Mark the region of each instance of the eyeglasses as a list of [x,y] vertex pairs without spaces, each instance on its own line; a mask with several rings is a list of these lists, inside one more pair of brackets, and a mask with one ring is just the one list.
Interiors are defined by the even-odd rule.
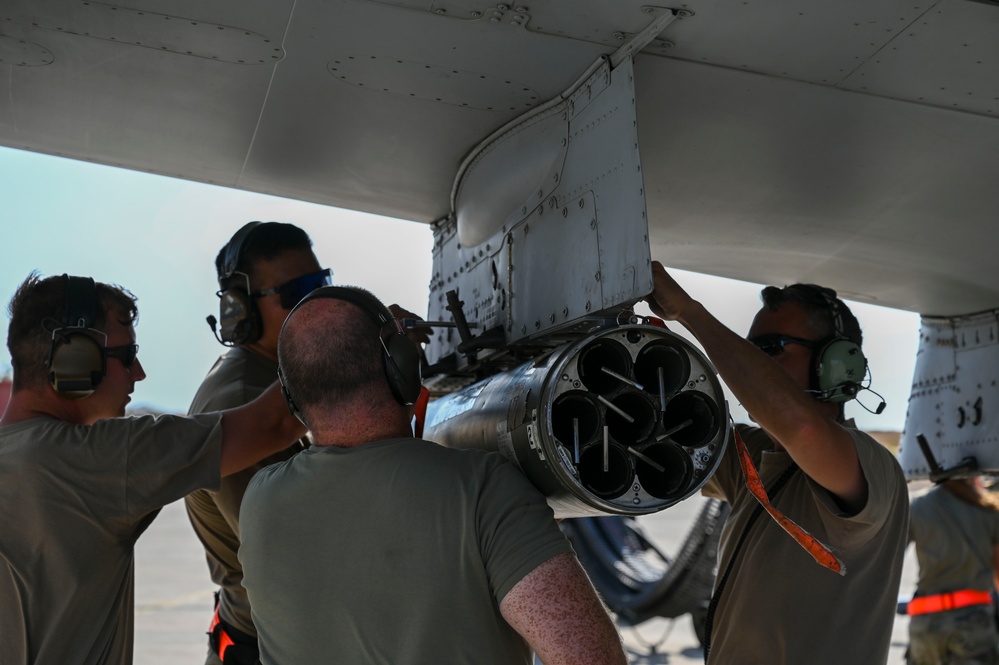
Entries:
[[747,340],[769,356],[777,356],[784,353],[786,344],[797,344],[805,347],[809,349],[817,348],[818,342],[788,335],[778,334],[766,334],[747,339]]
[[137,357],[139,345],[135,343],[117,346],[106,347],[105,351],[107,356],[118,359],[126,370],[131,369]]
[[318,272],[295,278],[275,287],[254,292],[250,294],[254,299],[270,295],[279,294],[281,298],[280,303],[283,309],[290,310],[314,290],[321,287],[332,285],[333,270],[327,268]]

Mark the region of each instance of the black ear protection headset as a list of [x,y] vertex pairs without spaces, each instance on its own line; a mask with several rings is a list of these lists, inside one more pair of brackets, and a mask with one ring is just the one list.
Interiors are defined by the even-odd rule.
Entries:
[[814,303],[823,303],[832,316],[834,328],[833,335],[819,341],[813,355],[810,377],[811,384],[818,399],[831,402],[845,402],[856,397],[867,374],[867,360],[859,345],[847,338],[844,333],[842,316],[838,300],[822,289],[811,285],[797,285],[796,288],[805,289]]
[[[406,406],[414,404],[419,396],[422,385],[420,348],[394,324],[394,318],[387,308],[371,294],[357,287],[325,286],[314,290],[293,308],[285,320],[284,327],[299,308],[309,301],[324,298],[341,300],[357,306],[378,326],[386,377],[395,400]],[[304,422],[301,412],[289,390],[282,370],[279,364],[278,375],[284,396],[292,413]]]
[[[219,321],[221,329],[218,337],[220,342],[228,346],[251,343],[259,339],[262,333],[261,315],[250,292],[249,274],[237,270],[241,259],[243,250],[253,232],[260,222],[255,221],[248,223],[237,231],[226,246],[223,263],[218,272],[220,307]],[[209,323],[214,330],[213,317],[209,317]]]
[[107,339],[104,333],[93,328],[98,305],[96,284],[93,278],[64,275],[66,292],[64,313],[59,327],[52,332],[50,351],[45,364],[49,371],[49,380],[54,389],[63,396],[75,399],[89,396],[100,383],[106,372],[106,353]]

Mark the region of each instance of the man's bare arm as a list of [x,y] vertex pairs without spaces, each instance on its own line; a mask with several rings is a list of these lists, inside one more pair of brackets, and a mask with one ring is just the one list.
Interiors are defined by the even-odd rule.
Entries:
[[626,665],[627,661],[619,635],[608,612],[573,553],[564,553],[550,559],[536,568],[513,587],[500,603],[500,610],[506,620],[531,646],[545,665]]
[[730,389],[756,422],[783,446],[803,471],[812,479],[837,497],[845,508],[855,510],[866,504],[867,486],[852,437],[847,431],[819,409],[814,398],[802,390],[779,365],[750,343],[727,328],[679,286],[657,261],[653,263],[655,290],[648,300],[653,312],[666,319],[678,321],[696,337]]
[[291,414],[279,386],[276,382],[256,399],[242,406],[224,411],[222,420],[221,475],[226,476],[244,469],[266,457],[286,448],[307,433],[305,426]]

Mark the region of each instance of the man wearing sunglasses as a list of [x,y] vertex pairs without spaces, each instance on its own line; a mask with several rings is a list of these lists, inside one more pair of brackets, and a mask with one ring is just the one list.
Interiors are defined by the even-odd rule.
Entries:
[[[312,241],[304,231],[291,223],[250,222],[237,231],[216,257],[220,302],[221,342],[230,348],[219,358],[199,388],[188,412],[193,415],[245,404],[276,379],[278,338],[285,319],[293,307],[316,288],[332,285],[332,270],[322,268],[312,249]],[[191,523],[205,550],[211,578],[218,586],[216,610],[209,625],[208,665],[254,663],[258,657],[256,634],[245,589],[241,585],[243,570],[238,558],[240,505],[248,482],[260,468],[289,458],[308,446],[303,440],[224,480],[219,491],[198,490],[184,498]],[[416,318],[413,314],[393,304],[393,314],[401,318]],[[424,342],[429,338],[420,332],[415,341]]]
[[132,662],[134,587],[134,544],[164,506],[201,487],[218,488],[221,475],[232,474],[303,437],[305,429],[287,410],[278,385],[274,385],[250,406],[196,417],[164,416],[122,417],[136,383],[146,378],[138,353],[134,325],[137,315],[135,298],[126,290],[85,277],[59,276],[44,278],[32,273],[11,298],[7,343],[13,366],[13,391],[0,423],[0,663],[126,665]]
[[[646,299],[657,316],[679,322],[698,339],[721,376],[758,426],[737,425],[736,431],[767,492],[770,504],[822,544],[817,546],[803,536],[798,543],[762,511],[762,504],[749,492],[740,461],[740,445],[731,445],[702,493],[728,501],[733,507],[721,537],[718,578],[708,615],[706,663],[827,664],[875,664],[887,659],[907,536],[908,498],[904,476],[892,453],[845,419],[843,405],[859,391],[864,376],[849,376],[829,384],[820,379],[833,360],[851,362],[859,354],[862,340],[859,324],[833,290],[804,284],[762,290],[763,305],[744,340],[728,329],[677,284],[658,261],[653,263],[654,292]],[[830,560],[816,549],[833,554]]]

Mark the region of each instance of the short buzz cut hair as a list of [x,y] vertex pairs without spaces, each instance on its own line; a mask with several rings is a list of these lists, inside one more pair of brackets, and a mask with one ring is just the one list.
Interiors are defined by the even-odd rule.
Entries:
[[[67,279],[62,275],[43,278],[33,271],[20,285],[9,302],[7,310],[10,319],[7,342],[14,374],[12,387],[15,391],[27,388],[36,388],[48,381],[48,370],[45,365],[51,348],[53,331],[65,324],[63,320],[66,311]],[[106,330],[108,314],[113,311],[123,325],[134,325],[138,317],[135,295],[118,285],[96,282],[97,305],[92,326],[102,332]]]
[[780,305],[788,302],[797,304],[807,311],[812,328],[825,339],[841,336],[862,347],[863,338],[862,331],[858,321],[847,305],[838,297],[835,290],[813,284],[796,283],[785,287],[767,286],[761,292],[761,299],[765,307],[772,311],[778,309]]
[[[279,338],[278,356],[285,386],[298,408],[303,412],[362,399],[376,400],[392,397],[385,373],[384,349],[378,326],[361,308],[351,302],[335,298],[315,298],[289,316]],[[338,303],[335,311],[317,307],[317,303]]]

